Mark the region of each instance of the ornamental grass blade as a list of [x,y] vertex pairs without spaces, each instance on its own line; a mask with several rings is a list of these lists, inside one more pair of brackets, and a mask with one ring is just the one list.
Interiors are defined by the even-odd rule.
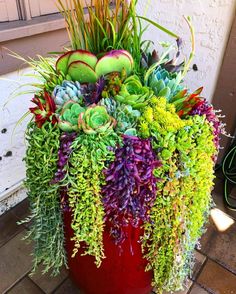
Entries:
[[137,16],[137,18],[142,19],[148,22],[156,27],[167,34],[177,39],[180,37],[173,32],[164,27],[157,23],[145,17],[141,16]]

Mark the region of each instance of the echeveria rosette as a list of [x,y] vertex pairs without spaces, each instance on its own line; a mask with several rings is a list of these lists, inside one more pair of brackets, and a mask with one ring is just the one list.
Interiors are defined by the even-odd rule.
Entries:
[[123,146],[115,150],[115,159],[104,172],[106,184],[102,187],[103,202],[106,214],[106,220],[111,221],[111,233],[116,243],[121,244],[124,240],[126,236],[122,227],[127,225],[129,223],[136,227],[143,221],[149,221],[149,212],[155,200],[157,191],[157,183],[158,179],[153,174],[154,170],[161,165],[152,149],[151,141],[148,139],[141,139],[137,137],[124,135],[123,138]]
[[115,119],[108,114],[106,109],[104,106],[94,105],[86,109],[86,111],[80,114],[79,120],[78,122],[79,128],[80,128],[87,134],[93,134],[104,133],[110,130],[114,127],[116,123]]
[[78,123],[79,115],[85,111],[85,108],[81,107],[80,104],[76,103],[72,101],[68,101],[64,106],[61,113],[59,117],[59,121],[58,125],[62,131],[67,132],[79,131]]
[[83,96],[84,104],[87,106],[98,103],[102,97],[102,92],[104,88],[105,84],[105,79],[102,77],[98,79],[99,80],[95,83],[91,83],[83,84],[81,89]]
[[52,98],[53,98],[55,103],[58,108],[63,107],[66,102],[71,101],[82,104],[81,103],[83,100],[83,96],[81,92],[81,86],[79,82],[68,81],[64,80],[62,84],[63,85],[57,85],[54,89],[52,94]]
[[171,102],[173,100],[177,97],[184,97],[184,94],[185,96],[187,90],[181,85],[182,80],[182,76],[181,72],[179,73],[171,73],[169,72],[165,69],[160,66],[152,73],[152,74],[149,79],[148,86],[153,90],[155,95],[158,96],[162,96],[166,97],[167,100]]
[[54,124],[57,122],[57,119],[55,115],[56,107],[54,100],[51,97],[47,92],[44,92],[44,95],[40,94],[35,96],[31,101],[38,106],[30,108],[29,107],[30,112],[34,114],[35,116],[35,122],[38,127],[41,128],[43,124],[47,121],[51,121],[53,125]]
[[105,106],[109,114],[110,115],[116,119],[117,123],[115,127],[115,130],[117,134],[125,134],[130,135],[137,136],[137,132],[136,127],[137,127],[138,119],[140,116],[140,111],[132,108],[132,107],[133,106],[120,103],[111,98],[103,98],[99,103],[99,105],[101,105]]
[[143,86],[138,76],[133,75],[133,76],[128,77],[124,82],[119,93],[114,97],[117,101],[121,103],[130,105],[135,109],[139,109],[147,105],[149,99],[153,96],[153,92],[149,87]]

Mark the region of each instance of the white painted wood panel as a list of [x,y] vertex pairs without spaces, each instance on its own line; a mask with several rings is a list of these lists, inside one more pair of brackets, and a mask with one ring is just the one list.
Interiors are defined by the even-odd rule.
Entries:
[[[29,0],[29,3],[31,12],[31,16],[34,17],[42,15],[52,14],[53,13],[57,13],[58,11],[58,9],[55,3],[57,1],[53,0]],[[80,0],[83,6],[85,6],[85,1],[82,1]],[[63,3],[66,4],[66,0],[64,0]],[[89,3],[91,2],[89,1],[88,1]]]
[[26,147],[24,137],[26,125],[30,118],[30,116],[20,124],[17,127],[17,123],[24,113],[26,113],[31,105],[30,101],[34,95],[21,95],[9,101],[10,94],[21,84],[32,81],[32,78],[19,76],[23,73],[29,72],[29,70],[25,70],[21,72],[14,72],[0,77],[0,90],[1,88],[0,97],[0,202],[1,200],[1,195],[10,188],[25,178],[25,166],[22,160],[24,156]]
[[[29,0],[29,4],[30,8],[31,16],[32,17],[40,16],[40,1],[38,0]],[[47,3],[47,0],[46,1]]]
[[0,22],[12,21],[20,19],[19,18],[18,11],[16,3],[16,0],[0,0]]

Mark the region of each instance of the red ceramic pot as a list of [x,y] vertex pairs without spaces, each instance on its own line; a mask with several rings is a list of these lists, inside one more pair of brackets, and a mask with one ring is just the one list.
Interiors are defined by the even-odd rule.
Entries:
[[121,252],[119,248],[114,243],[109,234],[109,229],[107,224],[104,233],[104,249],[106,258],[102,262],[101,266],[98,269],[94,263],[95,259],[91,256],[80,256],[79,251],[74,258],[71,257],[74,245],[74,243],[70,240],[73,235],[73,231],[70,226],[71,222],[71,214],[65,211],[64,216],[66,247],[70,276],[74,281],[80,290],[85,294],[148,294],[152,291],[151,282],[153,273],[151,271],[145,272],[147,261],[143,258],[139,241],[142,231],[140,228],[134,228],[131,226],[125,227],[128,237],[122,246],[123,251]]

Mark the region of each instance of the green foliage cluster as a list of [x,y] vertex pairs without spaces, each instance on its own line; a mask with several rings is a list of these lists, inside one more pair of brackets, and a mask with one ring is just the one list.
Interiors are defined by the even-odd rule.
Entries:
[[[26,239],[30,238],[34,243],[34,270],[42,261],[45,268],[43,272],[47,272],[49,269],[53,269],[53,274],[58,274],[62,265],[66,264],[66,258],[64,250],[64,243],[63,222],[60,207],[59,189],[58,185],[52,185],[51,182],[57,169],[58,153],[59,146],[60,130],[49,122],[45,122],[42,128],[38,128],[34,123],[29,123],[27,130],[27,136],[28,146],[25,159],[26,165],[26,179],[25,184],[28,191],[28,195],[31,207],[31,213],[32,223]],[[31,219],[27,219],[24,221],[28,221]]]
[[112,150],[120,140],[118,136],[111,129],[105,133],[99,134],[82,134],[76,138],[71,147],[73,151],[69,159],[68,164],[65,168],[67,172],[62,184],[68,187],[68,193],[69,205],[72,210],[73,218],[71,226],[74,231],[74,235],[73,239],[75,242],[73,257],[77,253],[82,243],[85,244],[84,253],[94,256],[96,265],[100,266],[101,262],[104,257],[103,246],[103,238],[104,220],[105,214],[100,194],[102,184],[104,184],[104,179],[103,170],[107,161],[111,161],[114,160],[114,153]]
[[142,115],[139,121],[139,132],[142,137],[147,138],[154,135],[158,140],[160,135],[168,135],[169,140],[172,134],[170,133],[178,130],[182,128],[186,125],[191,124],[191,121],[183,120],[176,114],[175,108],[173,104],[168,103],[165,97],[157,97],[153,96],[149,101],[149,105],[143,109]]
[[154,110],[151,115],[149,105],[144,111],[140,119],[140,135],[144,137],[151,135],[153,138],[153,147],[158,153],[163,164],[162,168],[155,170],[155,175],[163,180],[158,183],[158,191],[156,200],[150,212],[150,223],[144,223],[144,234],[142,242],[143,250],[149,263],[147,270],[152,269],[154,272],[154,284],[162,294],[162,290],[171,291],[176,291],[181,289],[184,281],[190,272],[189,265],[192,264],[194,248],[202,233],[202,230],[211,206],[211,198],[210,194],[212,187],[214,165],[212,158],[216,151],[213,141],[212,128],[206,120],[204,116],[198,116],[190,117],[186,120],[181,120],[173,115],[172,111],[174,111],[173,105],[166,103],[163,98],[155,98],[152,104]]

